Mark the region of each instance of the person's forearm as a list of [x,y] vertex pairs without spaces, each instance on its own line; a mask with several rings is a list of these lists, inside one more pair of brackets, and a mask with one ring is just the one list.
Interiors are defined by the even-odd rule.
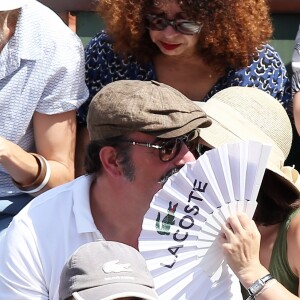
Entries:
[[[281,284],[274,278],[266,283],[265,287],[255,297],[256,300],[295,300],[300,298],[296,296],[290,292]],[[261,278],[270,273],[263,265],[253,266],[254,267],[246,270],[241,270],[236,274],[240,281],[243,286],[247,289],[257,280]]]
[[294,95],[293,104],[293,111],[295,124],[299,137],[300,135],[300,91],[299,91]]
[[1,137],[0,142],[0,163],[10,175],[16,182],[20,182],[25,185],[27,185],[34,181],[38,173],[38,165],[36,161],[35,157],[25,151],[17,145]]
[[[41,171],[44,171],[41,181],[37,186],[44,186],[38,191],[29,194],[37,195],[51,188],[74,179],[74,163],[70,161],[68,165],[54,160],[47,160],[44,158],[46,162],[43,167],[49,170],[42,170],[38,160],[34,155],[25,151],[17,145],[11,142],[1,138],[0,143],[1,147],[0,154],[0,164],[5,168],[18,187],[20,186],[22,192],[22,187],[31,186],[35,181]],[[48,176],[48,179],[44,178]]]
[[256,296],[255,299],[258,300],[294,300],[298,299],[299,300],[299,297],[294,295],[290,292],[281,284],[276,280],[275,279],[268,282],[265,287],[261,292],[261,293]]
[[[259,252],[260,252],[260,234],[255,223],[248,216],[243,213],[239,213],[236,215],[231,215],[228,219],[226,225],[221,227],[223,232],[220,236],[225,257],[228,264],[239,280],[242,285],[248,290],[253,283],[269,274],[268,269],[261,264]],[[272,279],[272,280],[266,282],[266,284],[260,292],[255,298],[257,300],[289,300],[300,299],[287,290],[284,286]]]

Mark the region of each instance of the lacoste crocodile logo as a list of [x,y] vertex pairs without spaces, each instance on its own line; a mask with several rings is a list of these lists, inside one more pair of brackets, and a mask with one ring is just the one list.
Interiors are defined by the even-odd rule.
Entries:
[[168,214],[164,217],[162,221],[160,221],[160,213],[159,211],[156,220],[156,229],[158,234],[163,235],[169,235],[170,233],[170,227],[175,224],[175,218],[174,216],[178,203],[172,206],[172,202],[170,201],[169,203]]
[[123,264],[119,263],[119,260],[113,260],[106,263],[102,266],[103,271],[106,273],[117,273],[126,272],[130,272],[134,271],[130,268],[131,266],[131,264],[129,263],[125,263]]

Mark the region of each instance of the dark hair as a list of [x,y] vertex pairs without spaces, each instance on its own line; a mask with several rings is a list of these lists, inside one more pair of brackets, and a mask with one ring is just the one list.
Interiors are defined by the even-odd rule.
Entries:
[[[216,71],[225,71],[230,68],[235,69],[246,68],[257,55],[257,49],[260,48],[270,40],[273,29],[268,7],[265,0],[185,0],[178,0],[179,5],[189,18],[203,24],[199,37],[197,46],[199,55],[208,64],[214,66]],[[101,17],[104,21],[108,34],[112,36],[114,42],[113,45],[115,51],[127,57],[131,55],[142,61],[146,61],[152,58],[155,54],[159,53],[159,49],[151,40],[148,31],[145,26],[145,14],[153,7],[153,3],[158,0],[101,0],[97,7]]]
[[124,142],[125,138],[124,137],[117,137],[111,138],[104,140],[94,140],[89,143],[86,150],[85,163],[85,169],[87,174],[101,174],[102,170],[102,164],[99,155],[100,150],[104,147],[109,146],[114,147],[117,151],[117,159],[122,166],[123,170],[124,176],[126,176],[128,180],[133,181],[134,179],[134,167],[132,163],[131,156],[130,145]]
[[271,225],[283,222],[292,212],[300,206],[300,200],[299,193],[297,193],[289,187],[278,174],[273,173],[272,171],[266,170],[257,200],[258,204],[253,218],[256,223],[264,226]]

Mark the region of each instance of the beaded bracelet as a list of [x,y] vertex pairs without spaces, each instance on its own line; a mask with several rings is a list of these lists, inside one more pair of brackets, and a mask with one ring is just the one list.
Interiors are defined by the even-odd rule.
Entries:
[[47,161],[44,157],[38,154],[34,153],[29,153],[33,156],[34,156],[38,164],[38,174],[34,181],[31,184],[27,185],[22,185],[14,180],[15,179],[12,179],[13,183],[18,187],[18,189],[25,193],[36,193],[43,189],[47,184],[49,181],[51,174],[51,169],[48,162]]

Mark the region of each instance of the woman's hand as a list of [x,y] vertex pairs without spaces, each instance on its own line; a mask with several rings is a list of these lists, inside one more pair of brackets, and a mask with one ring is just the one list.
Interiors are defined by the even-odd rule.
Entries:
[[[221,235],[221,241],[225,257],[229,265],[246,289],[247,289],[257,280],[268,274],[269,272],[260,262],[259,256],[260,246],[260,234],[254,222],[245,213],[239,213],[236,215],[230,216],[223,227],[223,231]],[[288,291],[285,287],[275,280],[271,280],[269,286],[262,290],[263,291],[254,298],[258,300],[295,300],[300,298]]]
[[229,217],[223,229],[221,240],[223,249],[227,262],[239,279],[243,285],[247,288],[256,280],[269,273],[261,264],[259,259],[260,243],[260,234],[253,220],[252,220],[244,213],[240,213]]

